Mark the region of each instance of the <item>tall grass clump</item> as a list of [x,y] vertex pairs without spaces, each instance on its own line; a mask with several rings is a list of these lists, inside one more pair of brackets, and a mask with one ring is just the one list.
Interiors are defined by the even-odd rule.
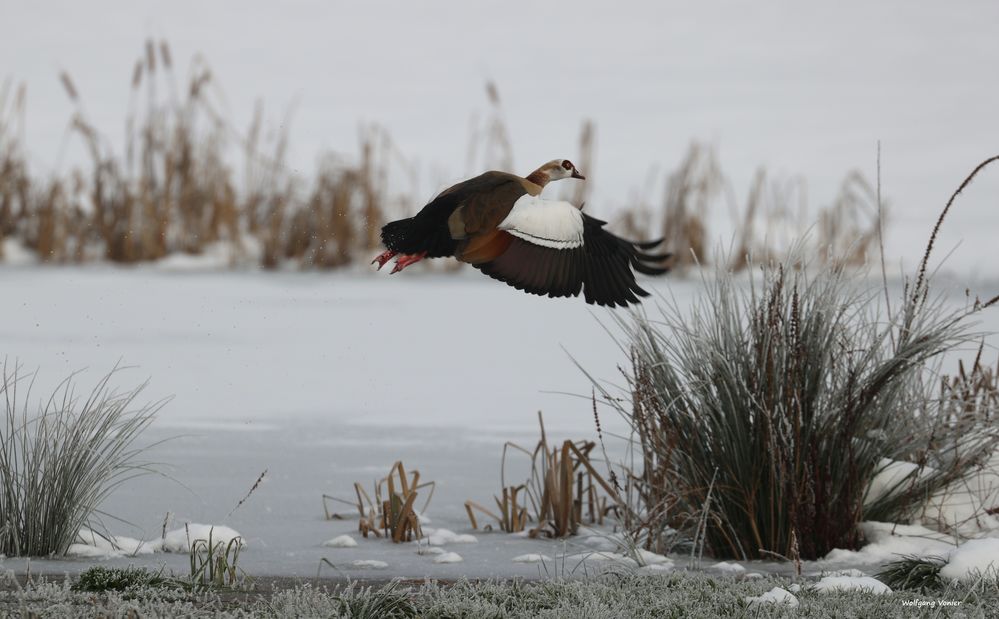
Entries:
[[[757,558],[768,554],[815,559],[835,548],[854,548],[861,542],[856,526],[863,518],[894,521],[906,518],[916,503],[963,476],[992,452],[995,435],[961,436],[961,449],[933,450],[936,444],[957,444],[959,426],[943,424],[927,391],[931,360],[973,338],[958,315],[931,301],[906,323],[893,321],[879,311],[877,290],[864,291],[840,268],[794,269],[795,258],[762,266],[762,281],[740,285],[730,273],[719,272],[689,316],[667,305],[661,323],[636,313],[626,327],[633,354],[630,409],[623,408],[639,440],[643,472],[638,485],[664,484],[673,500],[673,519],[703,511],[700,541],[718,557]],[[869,483],[888,461],[910,460],[916,452],[924,455],[913,470],[870,504],[863,502]]]
[[[928,260],[939,221],[914,280],[903,287],[902,298],[892,303],[888,289],[865,287],[863,272],[845,269],[834,259],[811,264],[793,251],[784,261],[764,261],[758,273],[741,282],[725,268],[705,280],[704,293],[687,314],[669,302],[661,306],[661,321],[637,312],[620,320],[633,354],[627,401],[604,394],[631,423],[641,460],[630,479],[647,512],[660,516],[633,525],[633,534],[655,547],[661,539],[655,531],[681,528],[695,522],[694,541],[718,557],[755,558],[775,555],[795,559],[821,557],[834,548],[855,548],[862,542],[856,525],[863,519],[901,522],[913,518],[927,498],[972,474],[992,453],[998,443],[994,423],[971,423],[953,414],[954,397],[939,395],[939,357],[976,340],[965,318],[999,300],[972,303],[965,309],[951,310],[929,292]],[[867,491],[876,475],[899,461],[909,466],[888,486],[870,498]]]
[[[85,398],[77,396],[72,376],[63,381],[36,411],[29,403],[34,376],[20,375],[18,367],[4,364],[0,392],[3,415],[0,437],[0,514],[4,515],[0,529],[0,554],[16,556],[43,556],[65,553],[83,526],[94,528],[92,521],[99,518],[101,502],[125,481],[149,471],[149,465],[137,459],[143,450],[135,445],[136,439],[151,422],[161,404],[134,406],[134,402],[144,386],[121,393],[109,386],[115,370],[101,378]],[[25,390],[22,404],[20,391]]]

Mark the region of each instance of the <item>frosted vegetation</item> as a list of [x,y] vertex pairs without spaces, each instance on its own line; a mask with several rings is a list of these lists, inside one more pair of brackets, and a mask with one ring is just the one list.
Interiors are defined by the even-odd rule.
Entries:
[[[0,593],[0,611],[37,616],[90,617],[97,609],[110,616],[134,614],[141,616],[230,617],[254,616],[283,617],[403,618],[408,617],[550,617],[581,616],[597,618],[684,616],[709,618],[761,613],[769,617],[801,617],[853,616],[874,618],[911,617],[914,612],[939,609],[956,610],[969,617],[986,617],[999,601],[999,592],[994,584],[952,585],[930,595],[906,592],[902,595],[879,594],[883,584],[845,576],[829,577],[823,587],[802,587],[777,578],[747,580],[717,579],[704,574],[681,572],[663,576],[640,576],[617,573],[582,581],[555,577],[540,583],[460,582],[450,585],[394,583],[374,586],[352,585],[330,589],[301,584],[272,591],[224,593],[208,590],[193,593],[161,583],[138,585],[141,574],[119,579],[108,575],[87,582],[96,589],[75,591],[67,584],[39,583],[30,588],[12,587]],[[95,597],[93,590],[106,591]]]

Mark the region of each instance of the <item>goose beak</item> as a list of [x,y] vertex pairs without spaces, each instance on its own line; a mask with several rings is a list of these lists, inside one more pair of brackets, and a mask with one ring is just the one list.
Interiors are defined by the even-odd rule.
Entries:
[[570,178],[585,180],[586,177],[577,170],[574,167]]

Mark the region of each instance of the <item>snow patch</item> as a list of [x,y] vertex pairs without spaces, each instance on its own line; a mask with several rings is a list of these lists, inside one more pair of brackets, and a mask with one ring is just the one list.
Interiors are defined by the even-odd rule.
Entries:
[[77,536],[76,542],[71,544],[66,554],[72,556],[90,558],[113,558],[127,556],[145,555],[152,554],[157,550],[157,544],[141,541],[130,537],[116,536],[104,537],[89,529],[81,529]]
[[355,560],[350,563],[350,566],[359,569],[363,569],[382,570],[388,568],[389,564],[387,562],[378,560]]
[[224,546],[228,546],[231,541],[238,539],[238,543],[241,548],[246,545],[245,539],[235,530],[226,526],[191,523],[184,527],[168,532],[162,540],[153,543],[165,552],[186,553],[190,552],[192,544],[198,540],[203,540],[207,543],[210,536],[212,545],[216,545],[221,542]]
[[547,562],[552,560],[552,558],[546,555],[537,553],[530,553],[517,556],[512,559],[512,562],[519,563],[534,563]]
[[817,591],[824,593],[828,593],[838,591],[846,591],[857,590],[875,594],[887,594],[893,592],[888,586],[875,578],[868,576],[825,576],[818,583],[814,584],[812,588]]
[[916,555],[920,556],[933,555],[946,556],[955,547],[948,536],[919,525],[896,525],[891,523],[873,522],[865,522],[860,525],[868,544],[856,551],[840,549],[832,550],[818,562],[847,563],[868,565],[884,563],[895,560],[901,555]]
[[639,558],[639,563],[645,565],[670,564],[672,567],[673,560],[663,555],[642,549],[638,549],[637,554]]
[[441,529],[432,530],[427,537],[427,542],[432,546],[440,546],[451,543],[477,543],[478,539],[474,536],[469,534],[457,534],[450,530],[441,528]]
[[746,568],[740,564],[733,562],[719,562],[709,567],[709,569],[732,575],[741,574],[745,572]]
[[349,535],[344,534],[326,541],[322,545],[326,547],[339,548],[349,548],[356,547],[358,544],[356,540]]
[[463,562],[463,558],[455,552],[448,552],[436,556],[432,561],[437,564],[456,563]]
[[157,270],[168,272],[202,272],[223,271],[239,265],[255,266],[259,264],[262,248],[257,240],[245,235],[241,240],[239,245],[226,241],[219,241],[205,245],[201,253],[193,254],[178,252],[170,254],[154,263]]
[[37,254],[25,247],[20,241],[10,238],[0,239],[0,263],[11,266],[21,266],[38,264]]
[[785,605],[791,607],[797,607],[799,604],[797,597],[789,591],[780,587],[775,587],[761,596],[749,597],[745,598],[746,602],[751,606],[767,604],[772,604]]
[[984,576],[999,577],[999,538],[986,538],[966,541],[951,553],[948,562],[940,571],[940,576],[952,580],[976,580]]
[[621,544],[618,540],[611,536],[595,532],[596,533],[580,538],[579,542],[590,548],[600,551],[614,551],[620,548]]

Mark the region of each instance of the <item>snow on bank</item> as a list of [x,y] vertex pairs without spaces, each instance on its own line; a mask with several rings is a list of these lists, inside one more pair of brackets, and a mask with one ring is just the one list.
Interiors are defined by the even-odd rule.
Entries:
[[133,538],[121,536],[103,536],[89,529],[82,529],[78,534],[76,543],[71,544],[66,554],[70,556],[89,558],[112,558],[152,554],[158,549],[158,544],[154,542],[144,542]]
[[[986,513],[991,508],[999,507],[999,452],[995,452],[985,466],[972,471],[964,478],[956,480],[933,494],[918,515],[918,523],[941,530],[952,530],[965,537],[974,537],[984,532],[999,530],[999,519]],[[870,483],[865,498],[865,504],[869,504],[892,492],[905,491],[915,479],[922,479],[934,473],[933,469],[926,467],[922,469],[915,463],[882,459],[880,469]]]
[[875,578],[868,576],[854,576],[838,575],[821,577],[820,581],[812,586],[813,590],[825,593],[829,593],[839,591],[848,591],[857,590],[875,594],[888,594],[892,592],[891,588]]
[[206,544],[210,538],[213,545],[221,544],[225,547],[235,540],[240,547],[246,546],[243,537],[236,531],[226,526],[197,524],[191,523],[185,528],[181,528],[168,532],[163,538],[146,542],[123,536],[103,536],[88,529],[83,529],[78,533],[77,542],[71,545],[67,552],[68,556],[105,559],[152,554],[158,552],[188,553],[195,542],[202,539]]
[[818,562],[822,564],[827,563],[862,565],[875,565],[895,560],[901,555],[909,555],[926,556],[930,555],[947,556],[955,546],[953,539],[946,535],[919,525],[902,525],[878,522],[864,522],[860,526],[868,543],[859,550],[834,549]]
[[[940,573],[941,577],[952,580],[975,580],[983,576],[999,577],[999,537],[986,537],[967,540],[957,545],[950,536],[918,525],[897,525],[889,523],[867,522],[860,525],[869,543],[858,551],[838,549],[832,551],[818,562],[820,566],[826,564],[877,565],[895,561],[904,556],[929,557],[942,557],[946,562]],[[838,572],[836,576],[860,577],[863,573],[856,570]]]
[[38,264],[37,254],[29,249],[25,248],[21,242],[12,238],[0,238],[0,264],[17,267]]
[[999,538],[985,538],[966,541],[949,555],[947,564],[940,570],[940,576],[947,579],[973,581],[983,577],[995,579],[999,577]]

